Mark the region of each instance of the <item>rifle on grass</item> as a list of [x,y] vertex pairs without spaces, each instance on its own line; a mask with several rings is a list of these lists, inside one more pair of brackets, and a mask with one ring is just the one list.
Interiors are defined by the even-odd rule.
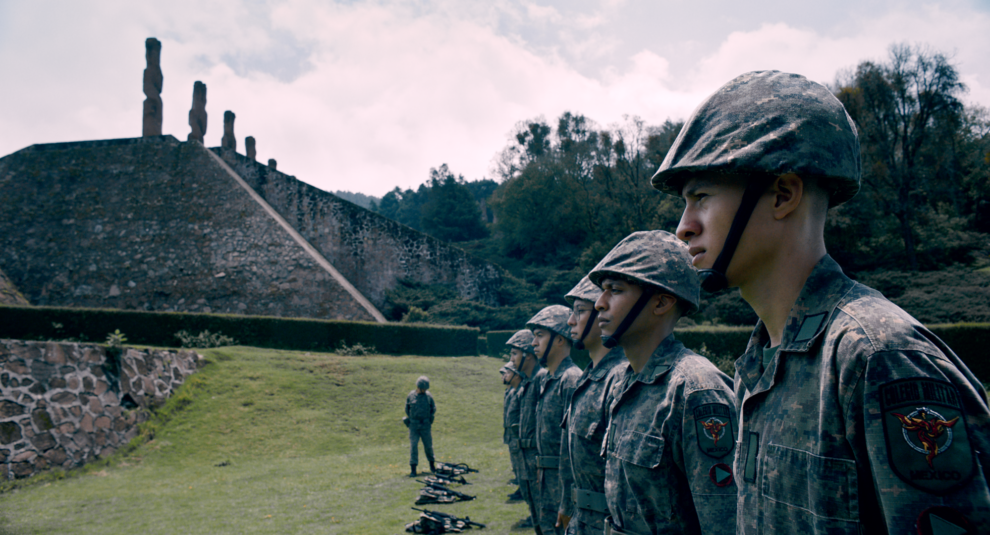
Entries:
[[421,489],[419,497],[416,502],[417,505],[432,503],[453,503],[459,501],[467,501],[474,500],[475,496],[467,495],[451,489],[441,484],[418,480],[416,480],[426,486]]
[[439,462],[435,464],[434,474],[438,476],[450,478],[473,472],[478,474],[478,470],[470,468],[466,463],[449,463]]
[[475,527],[481,529],[487,526],[477,522],[471,521],[469,517],[460,518],[455,515],[440,512],[421,509],[413,507],[412,509],[421,513],[418,520],[406,526],[406,531],[416,533],[422,533],[431,535],[435,534],[452,533],[460,533],[465,530]]
[[456,484],[466,485],[471,484],[465,480],[463,476],[456,478],[450,478],[442,476],[429,476],[425,478],[427,483],[435,483],[443,485],[447,485]]

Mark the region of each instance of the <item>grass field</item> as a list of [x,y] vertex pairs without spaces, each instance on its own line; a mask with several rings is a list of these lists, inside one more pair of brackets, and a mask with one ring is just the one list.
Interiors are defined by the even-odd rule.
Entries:
[[512,524],[528,514],[523,503],[506,504],[511,473],[507,450],[501,442],[502,388],[497,371],[502,362],[484,357],[444,358],[414,357],[350,357],[238,347],[204,350],[210,364],[189,379],[145,430],[153,432],[153,439],[103,465],[90,466],[70,473],[64,478],[41,476],[37,481],[0,494],[0,534],[81,533],[275,533],[398,534],[419,514],[410,510],[421,486],[408,477],[408,438],[401,420],[405,397],[421,373],[429,376],[438,411],[433,433],[438,460],[465,462],[481,471],[466,478],[473,484],[457,489],[478,497],[474,501],[430,507],[488,524],[487,533],[508,533]]

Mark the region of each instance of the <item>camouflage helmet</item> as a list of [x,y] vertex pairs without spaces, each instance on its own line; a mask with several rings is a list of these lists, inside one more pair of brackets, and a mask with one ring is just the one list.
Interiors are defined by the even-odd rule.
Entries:
[[539,328],[551,331],[553,333],[561,336],[569,342],[572,342],[570,335],[570,327],[567,322],[572,312],[568,308],[561,305],[551,305],[541,310],[526,323],[526,327],[531,330]]
[[505,363],[499,370],[499,374],[503,374],[507,372],[510,372],[514,374],[518,374],[518,370],[511,360]]
[[595,303],[602,293],[602,290],[590,280],[588,276],[584,276],[578,284],[567,293],[565,297],[566,301],[573,306],[575,300],[579,299]]
[[427,376],[420,376],[416,382],[416,387],[421,390],[425,391],[429,389],[430,384]]
[[534,337],[533,333],[528,328],[517,332],[511,336],[505,345],[518,350],[528,353],[535,354],[535,350],[532,345]]
[[697,311],[700,297],[700,283],[697,273],[692,267],[687,245],[668,232],[657,230],[635,232],[626,237],[607,254],[589,274],[589,279],[600,288],[602,279],[611,277],[657,288],[678,298],[684,316]]
[[819,185],[829,193],[829,206],[836,206],[850,200],[859,191],[861,176],[860,146],[855,124],[841,103],[827,88],[800,75],[771,71],[757,71],[744,74],[727,83],[704,101],[686,122],[652,180],[653,188],[678,196],[685,181],[694,174],[705,172],[733,174],[780,175],[792,172],[804,178],[817,178]]

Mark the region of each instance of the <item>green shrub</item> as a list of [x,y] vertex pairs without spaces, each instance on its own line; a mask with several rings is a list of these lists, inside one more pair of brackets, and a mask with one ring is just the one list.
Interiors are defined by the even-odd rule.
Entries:
[[335,354],[342,356],[365,356],[375,354],[376,350],[374,346],[365,346],[359,343],[349,346],[345,343],[342,342],[339,348],[334,351]]
[[[280,349],[333,351],[345,340],[349,343],[376,347],[379,353],[442,356],[476,355],[478,330],[470,327],[391,323],[383,324],[364,322],[252,316],[133,311],[129,310],[0,306],[0,338],[45,340],[65,338],[62,333],[78,334],[77,340],[84,341],[102,340],[106,333],[115,329],[128,333],[129,342],[135,344],[175,347],[178,331],[223,333],[244,345]],[[53,323],[62,324],[57,333]]]
[[196,335],[192,335],[187,331],[183,330],[178,332],[175,336],[180,340],[182,348],[210,348],[237,345],[237,341],[219,332],[215,333],[205,330]]
[[509,351],[505,344],[518,330],[500,330],[498,331],[489,331],[486,335],[487,346],[486,353],[489,357],[498,358],[508,353]]

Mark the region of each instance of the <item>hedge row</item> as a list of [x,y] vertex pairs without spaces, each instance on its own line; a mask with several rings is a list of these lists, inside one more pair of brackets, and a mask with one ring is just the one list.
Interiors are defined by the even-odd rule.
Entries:
[[170,347],[177,347],[180,343],[175,334],[182,330],[195,335],[205,330],[230,336],[243,345],[280,349],[330,351],[338,348],[343,344],[373,346],[381,353],[441,356],[478,355],[478,328],[420,324],[380,323],[252,316],[131,311],[127,310],[42,307],[0,306],[0,338],[27,339],[77,339],[81,341],[103,342],[109,333],[119,330],[126,335],[128,343]]

